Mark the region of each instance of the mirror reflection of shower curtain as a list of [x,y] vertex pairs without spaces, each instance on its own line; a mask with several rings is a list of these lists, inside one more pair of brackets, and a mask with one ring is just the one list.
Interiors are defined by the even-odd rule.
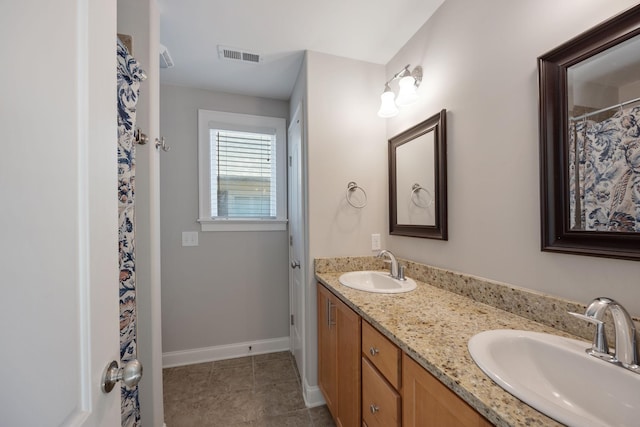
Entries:
[[[119,231],[119,264],[120,270],[119,287],[120,309],[120,350],[121,366],[137,357],[136,310],[135,260],[134,194],[135,172],[135,150],[133,133],[135,128],[136,108],[140,84],[146,77],[138,62],[130,55],[126,47],[118,39],[117,50],[117,72],[118,140],[118,199]],[[138,386],[129,389],[122,384],[121,391],[122,402],[121,406],[122,426],[140,426],[140,412],[138,394]]]
[[587,137],[587,128],[593,126],[594,122],[586,119],[576,123],[571,121],[569,132],[569,174],[570,228],[576,230],[583,230],[585,226],[585,220],[584,199],[585,193],[584,189],[585,181],[584,177],[585,157],[584,153],[585,149],[585,140]]
[[585,120],[572,125],[569,141],[569,183],[571,218],[571,228],[594,231],[640,232],[640,106],[619,111],[611,117],[600,122]]

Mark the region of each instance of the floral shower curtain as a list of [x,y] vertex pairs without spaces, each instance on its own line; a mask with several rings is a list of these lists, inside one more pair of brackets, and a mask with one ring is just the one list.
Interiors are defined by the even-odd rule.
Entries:
[[619,111],[612,117],[600,122],[586,120],[572,125],[569,148],[570,177],[569,175],[571,210],[574,214],[571,219],[572,228],[588,230],[630,232],[640,232],[640,106]]
[[[136,328],[135,246],[134,210],[135,158],[134,134],[137,102],[140,84],[146,77],[138,62],[130,54],[122,42],[118,38],[117,51],[118,159],[118,202],[119,224],[119,264],[120,270],[119,287],[120,309],[120,348],[121,366],[137,357]],[[140,426],[140,414],[138,394],[138,386],[129,389],[123,385],[121,389],[122,402],[121,406],[122,426]]]

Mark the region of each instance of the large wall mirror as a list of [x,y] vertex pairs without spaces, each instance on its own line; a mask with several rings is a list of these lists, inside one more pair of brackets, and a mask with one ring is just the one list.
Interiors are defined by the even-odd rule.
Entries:
[[446,147],[446,109],[413,127],[397,135],[389,140],[389,184],[390,234],[447,240]]
[[627,259],[640,260],[640,5],[632,8],[571,40],[539,58],[541,171],[542,250]]

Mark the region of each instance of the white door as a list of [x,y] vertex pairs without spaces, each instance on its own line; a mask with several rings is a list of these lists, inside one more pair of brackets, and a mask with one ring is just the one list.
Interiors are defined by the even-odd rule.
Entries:
[[288,133],[289,174],[288,185],[288,196],[289,202],[288,209],[290,253],[290,276],[289,274],[291,324],[290,329],[290,347],[301,375],[304,375],[303,356],[304,344],[303,340],[304,322],[303,308],[304,300],[304,279],[306,272],[306,261],[304,251],[304,228],[302,160],[302,138],[301,134],[302,124],[301,106],[299,106],[293,117]]
[[108,395],[100,391],[101,376],[108,362],[119,359],[118,293],[116,68],[116,0],[15,0],[0,3],[0,50],[3,64],[0,76],[0,228],[0,285],[2,290],[0,373],[0,426],[120,426],[120,385]]

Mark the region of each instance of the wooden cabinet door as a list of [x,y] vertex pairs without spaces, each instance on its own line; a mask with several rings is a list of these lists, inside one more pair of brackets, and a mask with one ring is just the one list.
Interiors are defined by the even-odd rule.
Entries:
[[481,415],[412,359],[403,353],[402,379],[403,387],[402,405],[403,409],[402,417],[403,421],[403,427],[488,427],[492,425]]
[[360,339],[361,331],[361,317],[352,310],[322,285],[318,283],[317,290],[318,330],[318,383],[327,403],[329,409],[338,427],[361,427],[361,376],[360,365],[361,343]]
[[361,418],[361,369],[360,365],[361,345],[361,317],[341,301],[335,298],[337,337],[337,357],[338,407],[336,420],[338,427],[359,427]]
[[338,392],[337,387],[337,335],[335,321],[335,306],[333,302],[334,297],[325,287],[318,284],[317,289],[318,336],[318,379],[319,387],[324,396],[329,410],[335,419],[337,415],[337,408],[336,401]]

